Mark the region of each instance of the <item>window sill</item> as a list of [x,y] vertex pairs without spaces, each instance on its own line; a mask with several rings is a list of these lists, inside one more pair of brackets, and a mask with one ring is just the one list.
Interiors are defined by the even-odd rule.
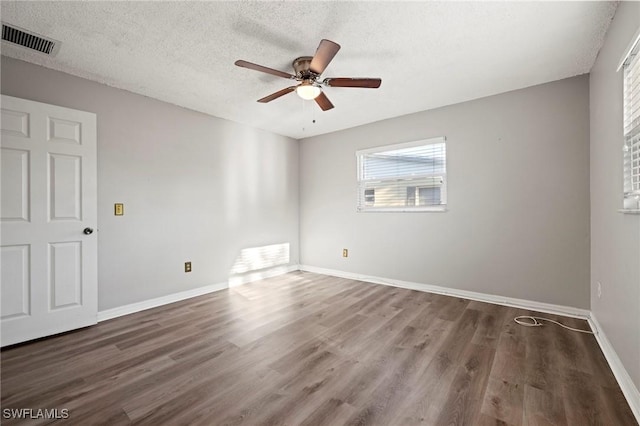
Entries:
[[437,213],[443,213],[449,210],[444,206],[436,206],[434,207],[412,208],[367,208],[358,210],[358,213],[420,213],[430,212]]
[[619,209],[618,211],[619,213],[636,215],[640,215],[640,209]]

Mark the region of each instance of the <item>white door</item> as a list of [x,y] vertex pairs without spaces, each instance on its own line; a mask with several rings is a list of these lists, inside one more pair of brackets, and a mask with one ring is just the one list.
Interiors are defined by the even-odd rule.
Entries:
[[0,139],[0,184],[1,306],[0,311],[1,345],[5,346],[94,324],[97,317],[97,237],[95,229],[97,223],[96,152],[96,114],[89,113],[2,95],[1,101]]

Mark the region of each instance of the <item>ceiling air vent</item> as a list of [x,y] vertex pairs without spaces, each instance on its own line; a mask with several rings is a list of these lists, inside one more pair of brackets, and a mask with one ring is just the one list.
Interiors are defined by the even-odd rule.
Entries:
[[59,49],[60,42],[52,39],[47,38],[27,30],[11,25],[2,22],[2,40],[17,45],[36,51],[52,56],[56,54]]

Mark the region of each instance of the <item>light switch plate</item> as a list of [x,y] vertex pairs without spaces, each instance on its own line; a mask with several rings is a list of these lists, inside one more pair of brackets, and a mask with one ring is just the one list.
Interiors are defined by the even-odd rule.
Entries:
[[124,214],[124,207],[123,203],[118,203],[114,204],[114,215],[119,216],[125,215]]

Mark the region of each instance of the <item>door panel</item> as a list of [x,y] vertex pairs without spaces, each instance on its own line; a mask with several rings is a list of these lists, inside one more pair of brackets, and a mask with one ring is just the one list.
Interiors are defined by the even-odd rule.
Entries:
[[2,267],[0,279],[2,283],[1,288],[2,297],[1,308],[1,318],[5,319],[22,317],[30,315],[30,302],[29,298],[30,278],[30,254],[28,245],[17,245],[15,246],[3,246],[1,249],[1,263]]
[[81,264],[82,244],[79,240],[73,242],[53,243],[49,245],[50,291],[50,309],[53,310],[60,308],[82,304],[81,296],[82,286],[82,271]]
[[80,145],[81,143],[81,123],[79,122],[71,121],[49,117],[48,121],[49,127],[49,141],[75,144]]
[[0,154],[0,171],[2,202],[0,208],[1,212],[0,217],[2,221],[29,221],[29,152],[24,150],[2,148]]
[[60,220],[81,220],[81,157],[57,154],[49,154],[49,180],[48,184],[49,192],[49,209],[51,221]]
[[0,120],[1,124],[0,126],[3,135],[11,135],[21,137],[29,137],[29,116],[28,112],[14,111],[8,109],[2,108]]
[[97,214],[96,181],[96,118],[94,114],[6,96],[2,96],[1,113],[0,117],[2,181],[0,227],[2,252],[0,268],[2,272],[0,325],[2,329],[2,346],[8,345],[97,323],[97,232],[85,236],[83,229],[96,227]]

